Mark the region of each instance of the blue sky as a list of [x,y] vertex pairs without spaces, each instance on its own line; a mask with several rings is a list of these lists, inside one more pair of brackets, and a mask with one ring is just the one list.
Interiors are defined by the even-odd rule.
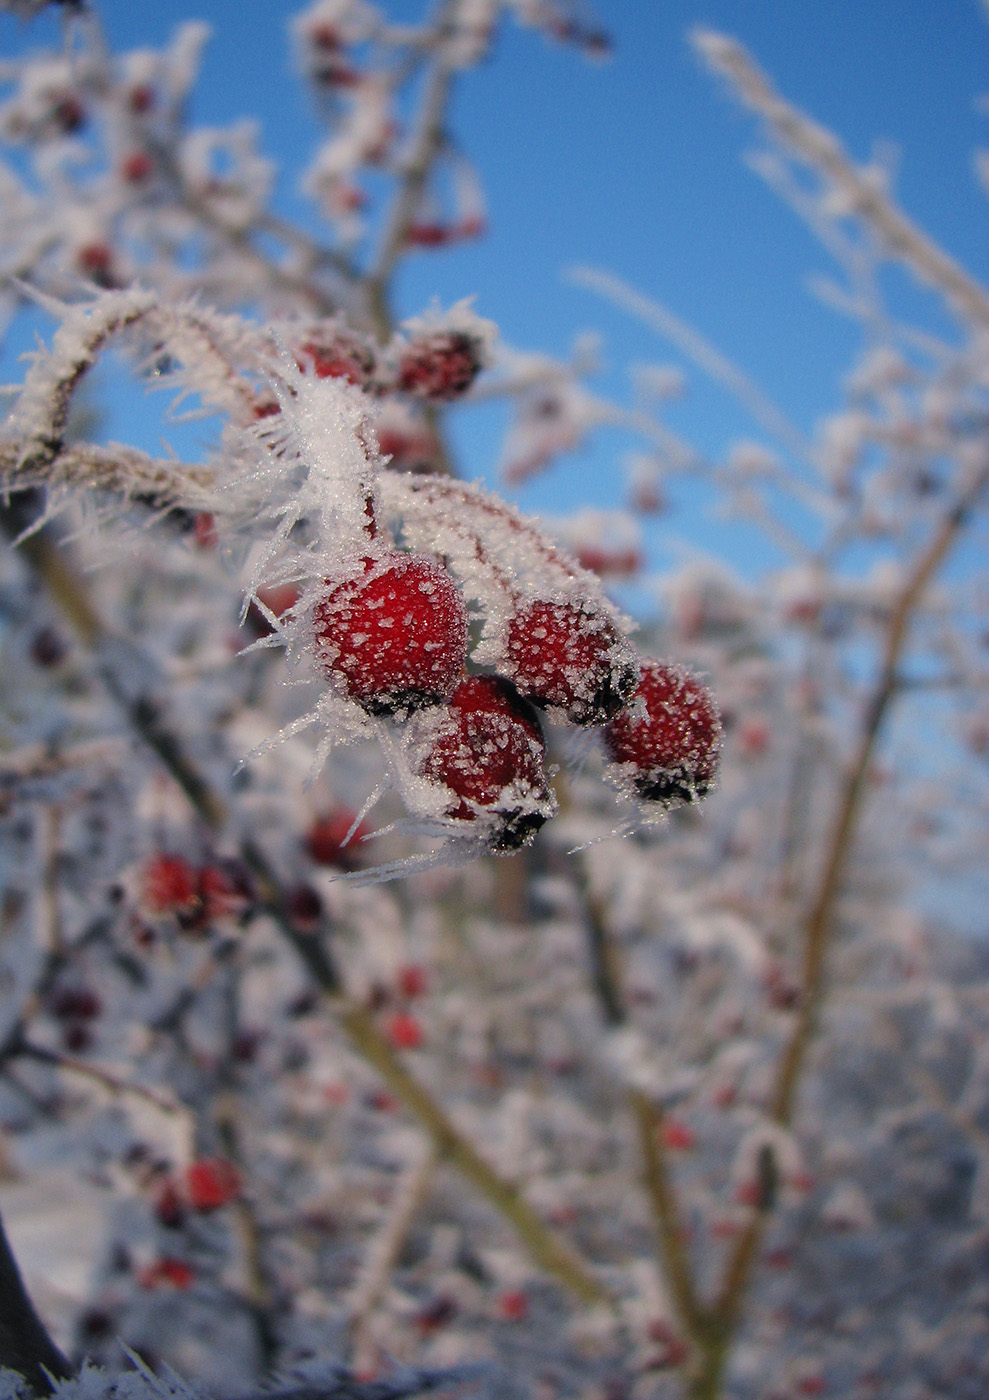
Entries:
[[[481,172],[492,222],[488,237],[455,250],[412,255],[398,277],[396,304],[404,314],[476,293],[478,311],[497,320],[506,339],[520,348],[563,354],[581,330],[601,331],[606,368],[595,387],[620,399],[626,394],[628,365],[678,359],[655,335],[562,277],[575,262],[605,267],[668,305],[740,364],[806,431],[839,400],[837,384],[859,344],[858,330],[806,294],[807,277],[832,268],[810,235],[743,164],[742,155],[755,144],[755,128],[696,61],[685,38],[695,23],[721,28],[741,39],[787,97],[837,133],[854,159],[868,160],[875,140],[893,142],[901,153],[898,191],[908,213],[983,280],[989,280],[989,219],[973,173],[973,151],[989,144],[989,117],[976,103],[989,86],[989,11],[977,0],[641,0],[600,0],[593,10],[614,39],[613,58],[597,64],[509,23],[493,61],[463,76],[456,94],[452,125]],[[277,199],[285,214],[312,217],[294,189],[293,174],[306,162],[319,132],[306,94],[294,75],[285,26],[296,7],[269,0],[161,0],[144,7],[127,0],[97,0],[114,48],[162,43],[183,18],[206,18],[214,28],[193,110],[193,119],[213,124],[256,115],[265,130],[264,145],[284,169]],[[593,446],[519,494],[525,508],[559,511],[576,502],[615,505],[615,464],[627,444],[603,433]],[[694,389],[670,414],[670,424],[707,453],[718,457],[736,435],[759,435],[725,395],[693,376]],[[497,448],[496,414],[465,413],[453,431],[468,475],[489,474]],[[730,540],[714,522],[701,519],[664,521],[660,530],[685,528],[702,545],[747,560],[752,541]],[[54,30],[45,21],[25,31],[5,14],[0,27],[3,51]],[[420,0],[393,0],[384,7],[401,19],[422,13]],[[937,315],[905,285],[906,305]],[[121,409],[111,435],[127,437],[127,410]]]

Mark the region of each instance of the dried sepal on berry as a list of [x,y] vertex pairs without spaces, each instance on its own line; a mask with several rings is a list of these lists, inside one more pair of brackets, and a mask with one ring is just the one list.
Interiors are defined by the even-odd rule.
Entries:
[[712,693],[684,668],[675,664],[646,660],[641,664],[638,683],[631,701],[603,730],[605,750],[623,779],[627,779],[640,797],[671,807],[699,801],[709,792],[716,778],[721,745],[721,720]]
[[503,672],[513,680],[520,694],[537,704],[559,710],[572,723],[584,725],[602,724],[616,714],[630,697],[638,679],[635,654],[607,611],[592,599],[577,596],[530,600],[520,604],[510,617],[505,633]]
[[497,853],[508,853],[528,844],[557,808],[545,769],[545,744],[537,712],[505,678],[494,676],[467,676],[460,682],[447,705],[422,716],[413,732],[409,750],[410,769],[415,778],[425,781],[430,792],[424,806],[431,806],[452,824],[462,824],[474,840]]
[[424,555],[390,551],[377,558],[366,557],[351,577],[329,585],[312,606],[312,624],[317,660],[328,677],[337,681],[348,696],[372,714],[408,712],[440,701],[452,692],[467,660],[468,622],[466,607],[453,578],[439,561]]

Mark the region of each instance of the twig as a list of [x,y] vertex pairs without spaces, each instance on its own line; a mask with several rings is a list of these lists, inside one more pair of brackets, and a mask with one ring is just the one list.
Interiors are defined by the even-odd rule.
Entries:
[[921,282],[935,287],[968,319],[983,325],[989,323],[989,295],[952,259],[933,243],[892,201],[881,186],[852,164],[835,136],[815,124],[780,96],[741,44],[729,37],[700,27],[692,32],[692,42],[709,66],[728,80],[737,98],[764,120],[775,137],[809,168],[826,176],[849,208],[879,234],[891,257],[905,266]]

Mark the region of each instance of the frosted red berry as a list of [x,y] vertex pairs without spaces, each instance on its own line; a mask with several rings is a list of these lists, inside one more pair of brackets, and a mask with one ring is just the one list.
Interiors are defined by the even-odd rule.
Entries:
[[604,729],[604,742],[609,757],[627,768],[639,796],[672,805],[697,801],[707,793],[715,780],[720,749],[721,725],[717,705],[708,689],[681,667],[650,660],[641,664],[638,685],[630,702]]
[[312,363],[314,373],[319,378],[342,378],[362,388],[371,383],[375,370],[375,357],[367,343],[354,333],[341,326],[332,325],[326,331],[313,331],[300,347],[300,353]]
[[619,711],[636,686],[637,672],[633,652],[609,616],[590,600],[576,599],[557,602],[540,600],[523,604],[512,617],[506,631],[504,669],[522,695],[538,704],[560,708],[571,722],[579,724],[602,724]]
[[313,623],[317,658],[328,676],[339,681],[349,696],[373,714],[407,712],[432,704],[451,694],[464,667],[468,645],[468,619],[465,605],[455,582],[440,562],[426,556],[395,552],[377,560],[365,560],[365,572],[329,588],[313,607]]
[[435,401],[445,401],[458,397],[468,389],[482,366],[483,347],[480,340],[462,332],[450,331],[436,331],[413,340],[403,351],[399,360],[397,380],[399,389]]
[[443,786],[450,795],[445,814],[454,820],[469,822],[484,820],[490,824],[490,845],[497,852],[512,851],[528,843],[555,809],[545,773],[545,743],[536,711],[505,678],[491,676],[470,676],[461,681],[422,746],[415,770],[422,776]]

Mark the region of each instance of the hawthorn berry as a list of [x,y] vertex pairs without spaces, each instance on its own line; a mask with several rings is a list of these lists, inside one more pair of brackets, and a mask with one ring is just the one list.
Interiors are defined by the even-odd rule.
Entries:
[[241,1193],[242,1183],[238,1169],[227,1158],[215,1157],[198,1159],[189,1165],[185,1173],[185,1193],[191,1207],[199,1212],[209,1212],[220,1208],[235,1199]]
[[495,852],[509,852],[527,844],[556,808],[545,773],[545,744],[537,713],[508,680],[495,676],[468,676],[461,681],[444,710],[428,717],[428,728],[419,738],[412,766],[418,775],[441,786],[449,795],[444,815],[459,822],[485,821],[490,830],[490,845]]
[[637,677],[633,652],[611,619],[594,603],[580,598],[561,601],[536,600],[523,605],[511,618],[506,632],[504,669],[522,695],[538,704],[560,708],[571,722],[578,724],[602,724],[618,712],[632,693]]
[[604,742],[609,758],[626,769],[639,796],[671,806],[698,801],[710,790],[716,775],[720,748],[721,724],[718,710],[710,691],[680,666],[647,660],[641,664],[638,684],[630,702],[604,729]]
[[361,388],[367,387],[373,378],[376,366],[375,357],[367,343],[353,332],[332,322],[328,328],[313,330],[300,346],[300,353],[312,362],[313,370],[317,378],[342,378]]
[[394,552],[375,560],[365,559],[363,574],[332,586],[317,601],[312,612],[317,658],[328,676],[339,681],[348,695],[372,714],[407,713],[442,700],[452,692],[465,663],[468,646],[468,619],[465,605],[453,579],[440,562],[427,556]]
[[155,854],[146,862],[141,875],[143,901],[151,912],[159,914],[192,912],[198,899],[198,873],[183,856],[163,854]]
[[[365,821],[357,822],[356,814],[345,808],[339,808],[316,818],[306,833],[305,844],[311,858],[316,864],[347,869],[355,868],[359,861],[362,840],[371,832]],[[346,840],[353,827],[353,834]]]
[[421,1024],[416,1017],[406,1012],[396,1012],[389,1018],[386,1028],[386,1033],[392,1045],[399,1049],[414,1049],[422,1047],[424,1036]]
[[481,340],[462,331],[436,331],[416,338],[404,348],[398,363],[398,387],[419,397],[437,401],[446,401],[459,397],[469,388],[483,364],[483,344]]

